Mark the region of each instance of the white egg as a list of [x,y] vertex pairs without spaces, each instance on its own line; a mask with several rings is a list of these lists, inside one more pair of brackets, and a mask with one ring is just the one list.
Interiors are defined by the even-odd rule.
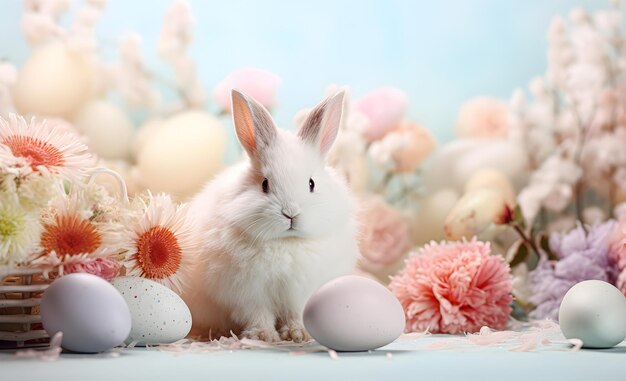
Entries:
[[209,114],[202,111],[185,111],[170,118],[147,139],[138,155],[137,160],[142,182],[151,190],[157,192],[167,192],[182,198],[192,195],[201,189],[202,185],[223,167],[224,156],[227,138],[224,128],[219,121]]
[[386,288],[378,282],[361,276],[350,275],[334,279],[319,288],[310,298],[305,307],[303,315],[304,325],[311,336],[321,344],[332,349],[342,351],[363,351],[377,348],[389,344],[401,335],[405,326],[405,317],[403,309],[396,297]]
[[131,330],[131,317],[129,309],[124,299],[116,289],[109,283],[101,278],[90,274],[77,273],[67,275],[54,281],[45,292],[42,298],[40,309],[43,325],[48,334],[52,336],[61,331],[63,335],[62,344],[63,348],[77,352],[93,353],[105,351],[123,343]]
[[36,48],[21,69],[14,90],[15,103],[19,112],[23,114],[30,114],[67,117],[71,115],[87,100],[92,96],[94,88],[93,84],[94,70],[93,63],[88,55],[78,51],[70,49],[63,43],[52,43],[47,45]]
[[88,144],[89,148],[102,157],[108,159],[128,159],[130,156],[131,145],[135,131],[133,124],[123,111],[116,106],[109,102],[104,100],[94,100],[84,104],[74,118],[73,122],[81,133],[88,137]]
[[589,348],[607,348],[615,346],[626,338],[626,300],[621,292],[609,283],[597,280],[589,280],[578,283],[569,290],[564,297],[560,307],[559,316],[559,323],[564,336],[569,339],[576,338],[583,341],[583,346]]
[[113,286],[120,292],[128,304],[132,318],[132,328],[126,342],[134,341],[141,345],[146,344],[171,343],[183,338],[190,332],[192,320],[190,310],[180,297],[167,287],[147,279],[138,277],[117,277],[112,282]]

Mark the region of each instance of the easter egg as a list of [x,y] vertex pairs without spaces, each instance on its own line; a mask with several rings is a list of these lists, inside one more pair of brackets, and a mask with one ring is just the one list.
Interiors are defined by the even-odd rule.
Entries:
[[405,326],[405,316],[402,306],[395,296],[386,288],[376,281],[361,276],[347,275],[330,281],[315,291],[306,304],[303,315],[304,325],[311,336],[319,343],[329,348],[340,351],[363,351],[378,348],[390,343],[401,335]]
[[76,115],[73,121],[79,131],[88,138],[88,147],[104,159],[129,159],[130,153],[133,136],[135,132],[134,126],[127,116],[117,107],[109,102],[104,100],[94,100],[85,104]]
[[516,194],[511,183],[508,178],[499,171],[491,169],[481,169],[474,173],[465,185],[465,194],[476,189],[487,188],[492,189],[500,193],[508,205],[515,205],[516,201]]
[[40,311],[44,328],[51,337],[58,332],[63,332],[62,347],[75,352],[93,353],[105,351],[123,343],[131,330],[131,315],[128,307],[122,295],[108,282],[98,276],[82,273],[74,273],[62,277],[54,281],[46,290],[41,301]]
[[137,131],[133,140],[131,150],[132,156],[136,159],[139,155],[145,145],[150,139],[163,125],[163,120],[155,118],[147,121],[142,124]]
[[185,111],[170,118],[145,142],[137,157],[138,167],[142,182],[151,190],[157,192],[166,192],[182,198],[189,196],[200,190],[203,184],[222,168],[227,138],[224,128],[217,119],[205,112],[199,111]]
[[38,115],[67,117],[74,113],[83,103],[93,95],[93,64],[87,55],[79,51],[73,50],[61,43],[52,43],[47,45],[36,48],[20,70],[14,90],[14,97],[17,110],[22,114],[33,114]]
[[191,329],[192,317],[189,309],[180,297],[167,287],[148,279],[137,277],[117,277],[112,282],[113,286],[120,292],[128,304],[132,318],[132,327],[126,342],[135,342],[140,345],[164,343],[172,343],[185,337]]
[[615,346],[626,338],[626,300],[621,292],[609,283],[597,280],[588,280],[576,284],[567,292],[562,301],[559,312],[559,322],[563,335],[569,339],[576,338],[582,340],[584,348],[607,348]]

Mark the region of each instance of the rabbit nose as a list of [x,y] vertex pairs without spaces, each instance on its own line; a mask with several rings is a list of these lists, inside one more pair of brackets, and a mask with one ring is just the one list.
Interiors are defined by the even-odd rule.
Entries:
[[282,215],[291,220],[295,219],[299,214],[299,209],[297,205],[292,203],[289,203],[282,208]]

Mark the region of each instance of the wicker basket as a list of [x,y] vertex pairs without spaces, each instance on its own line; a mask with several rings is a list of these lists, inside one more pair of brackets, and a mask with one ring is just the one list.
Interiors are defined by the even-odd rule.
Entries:
[[0,267],[0,348],[15,348],[46,345],[50,339],[42,326],[39,308],[43,292],[51,282],[43,277],[41,270],[25,268],[12,268]]

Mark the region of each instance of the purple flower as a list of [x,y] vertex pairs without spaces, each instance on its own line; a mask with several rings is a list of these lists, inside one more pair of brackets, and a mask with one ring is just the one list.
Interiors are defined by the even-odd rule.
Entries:
[[538,319],[550,318],[558,322],[558,313],[561,302],[566,292],[574,285],[585,280],[601,280],[613,283],[618,270],[614,264],[610,262],[608,256],[609,246],[608,239],[615,226],[615,221],[611,220],[604,223],[592,226],[587,233],[580,225],[566,234],[552,233],[549,241],[550,249],[560,260],[551,262],[545,255],[541,256],[537,267],[530,275],[530,279],[533,295],[530,300],[537,308],[529,314],[531,318]]

